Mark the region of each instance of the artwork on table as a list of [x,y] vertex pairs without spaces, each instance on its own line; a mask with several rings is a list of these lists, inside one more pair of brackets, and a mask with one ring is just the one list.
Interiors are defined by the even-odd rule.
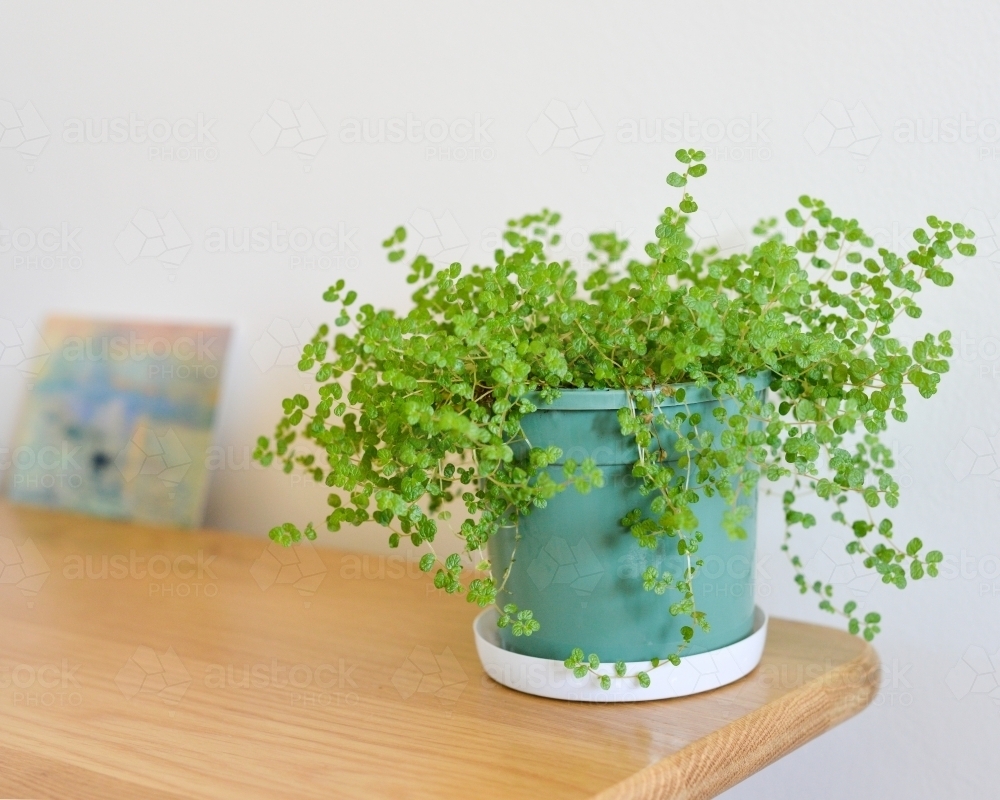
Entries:
[[221,327],[54,318],[47,321],[43,334],[49,352],[27,396],[9,460],[7,490],[12,501],[123,519],[184,526],[200,525],[207,494],[209,476],[207,462],[229,329]]

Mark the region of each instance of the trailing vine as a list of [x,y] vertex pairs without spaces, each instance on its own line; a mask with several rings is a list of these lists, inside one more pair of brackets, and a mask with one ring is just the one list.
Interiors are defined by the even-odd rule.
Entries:
[[[619,412],[620,431],[639,448],[632,474],[651,501],[649,514],[637,508],[620,521],[640,548],[655,548],[667,539],[686,565],[678,576],[648,567],[641,577],[644,590],[664,596],[669,614],[685,618],[678,646],[649,665],[674,664],[710,622],[697,605],[698,549],[707,536],[745,537],[746,502],[762,479],[780,484],[787,527],[783,545],[802,593],[817,593],[822,610],[844,617],[848,630],[871,640],[879,631],[879,614],[858,617],[856,602],[834,605],[834,586],[805,576],[801,558],[792,551],[795,529],[816,527],[816,516],[801,503],[808,496],[833,503],[832,519],[851,533],[846,552],[900,590],[913,580],[935,575],[943,556],[916,537],[897,539],[891,520],[874,516],[879,505],[894,508],[900,499],[890,452],[878,439],[890,421],[905,422],[908,395],[933,396],[952,353],[949,332],[928,333],[908,347],[893,334],[900,317],[921,318],[916,297],[928,283],[946,288],[954,279],[945,266],[955,253],[974,255],[972,230],[930,216],[906,256],[878,247],[856,220],[837,216],[822,201],[805,195],[785,216],[787,228],[770,218],[755,226],[756,243],[747,252],[727,255],[694,247],[686,225],[698,206],[685,187],[707,172],[702,151],[682,150],[675,154],[684,172],[671,172],[666,183],[683,191],[677,207],[665,207],[643,257],[624,259],[628,244],[612,233],[593,234],[587,270],[548,255],[559,243],[559,215],[546,209],[509,222],[491,265],[438,267],[420,253],[410,260],[406,280],[415,287],[407,313],[355,304],[358,295],[340,279],[323,296],[340,307],[332,328],[324,323],[303,350],[299,369],[316,374],[318,398],[287,397],[273,437],[259,437],[254,457],[263,464],[280,463],[286,472],[299,469],[330,488],[327,530],[374,521],[387,528],[391,548],[405,539],[427,550],[419,562],[438,588],[484,607],[497,606],[499,625],[528,637],[546,622],[500,598],[516,561],[519,519],[566,489],[586,493],[603,485],[604,476],[593,460],[565,461],[558,480],[548,470],[563,457],[558,448],[532,446],[521,428],[522,417],[538,410],[528,395],[537,391],[546,403],[572,388],[626,390],[630,404]],[[623,662],[602,674],[598,656],[576,649],[565,662],[580,677],[593,673],[605,689],[622,677],[649,685],[648,669],[629,675]],[[493,565],[483,548],[501,527],[515,527],[514,556],[509,564]],[[718,494],[728,505],[721,531],[700,530],[696,502]],[[285,545],[316,536],[316,528],[285,523],[272,529],[271,538]],[[685,403],[691,385],[718,400],[707,420]],[[406,229],[400,226],[383,242],[391,264],[406,257]],[[745,379],[767,374],[770,394],[763,400]],[[684,409],[665,414],[657,399],[666,397]],[[442,528],[458,538],[439,553]]]

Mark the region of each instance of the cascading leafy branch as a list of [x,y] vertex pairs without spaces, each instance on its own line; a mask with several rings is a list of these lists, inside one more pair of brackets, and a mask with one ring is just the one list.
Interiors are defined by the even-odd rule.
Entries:
[[[664,536],[674,540],[687,568],[678,577],[649,568],[643,576],[644,589],[666,595],[670,614],[687,618],[681,646],[651,664],[671,663],[709,621],[696,605],[697,550],[704,537],[695,511],[699,497],[719,494],[731,504],[723,526],[730,537],[743,537],[741,493],[754,491],[759,478],[786,483],[784,543],[802,593],[816,592],[821,609],[844,616],[849,630],[871,640],[879,630],[879,614],[856,615],[856,603],[834,606],[832,584],[807,579],[790,544],[794,527],[814,527],[815,516],[795,506],[806,493],[833,502],[832,520],[850,528],[848,552],[897,588],[936,572],[943,556],[914,537],[897,541],[891,520],[873,515],[879,505],[897,506],[899,495],[890,452],[878,439],[890,417],[904,423],[907,386],[926,399],[934,394],[952,353],[949,331],[926,335],[907,347],[891,334],[899,316],[921,317],[915,297],[928,281],[943,288],[954,280],[944,266],[954,254],[975,255],[971,229],[931,217],[913,235],[917,246],[904,256],[876,246],[855,220],[838,217],[820,200],[803,195],[786,216],[794,234],[782,235],[776,219],[763,220],[753,231],[759,240],[749,252],[726,255],[693,248],[686,224],[698,205],[685,190],[677,208],[665,208],[644,257],[621,263],[628,244],[611,233],[593,234],[589,269],[581,275],[569,260],[554,260],[548,253],[559,246],[558,214],[547,210],[509,222],[492,265],[437,267],[421,254],[409,263],[413,307],[404,315],[365,304],[352,311],[357,295],[338,280],[323,296],[340,307],[335,326],[354,325],[347,334],[322,325],[302,353],[299,370],[315,372],[319,397],[314,407],[301,393],[285,400],[273,441],[261,436],[254,457],[266,466],[277,457],[287,473],[298,467],[330,488],[328,530],[372,520],[389,529],[389,545],[396,548],[404,536],[429,550],[419,562],[438,588],[483,606],[499,605],[499,625],[528,636],[545,621],[500,600],[512,563],[491,565],[482,551],[490,536],[569,487],[584,493],[604,482],[593,461],[566,462],[560,482],[544,469],[561,458],[558,448],[520,447],[527,455],[516,458],[512,445],[525,439],[519,420],[536,409],[525,396],[535,390],[549,401],[568,388],[625,389],[633,402],[619,414],[622,433],[640,446],[633,473],[654,497],[648,515],[637,509],[620,521],[642,547],[655,547]],[[739,414],[713,409],[724,430],[714,437],[696,413],[680,413],[668,420],[649,399],[657,391],[683,402],[683,381],[710,387],[717,398],[735,398]],[[683,149],[675,154],[685,172],[669,174],[667,183],[680,189],[707,172],[703,152]],[[627,671],[620,661],[613,675],[599,674],[599,657],[574,650],[565,664],[581,677],[593,671],[606,689]],[[271,538],[285,545],[316,536],[315,527],[285,524],[271,530]],[[774,402],[762,402],[740,378],[767,371]],[[401,226],[383,243],[393,264],[404,259],[406,231]],[[673,454],[653,445],[666,428],[674,433]],[[448,502],[464,503],[464,517],[454,529]],[[441,548],[441,525],[457,535],[456,544]]]

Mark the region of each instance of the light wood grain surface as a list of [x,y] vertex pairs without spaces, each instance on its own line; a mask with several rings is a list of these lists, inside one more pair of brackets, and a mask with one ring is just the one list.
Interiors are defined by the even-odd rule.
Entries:
[[715,795],[864,708],[877,691],[879,667],[875,652],[856,637],[817,626],[772,619],[764,660],[754,673],[733,685],[690,698],[623,705],[570,703],[522,695],[486,678],[476,656],[470,625],[477,608],[434,591],[414,563],[399,557],[354,554],[323,548],[275,552],[265,540],[220,533],[173,531],[0,505],[0,798],[208,798],[455,797],[479,794],[505,798],[707,798]]

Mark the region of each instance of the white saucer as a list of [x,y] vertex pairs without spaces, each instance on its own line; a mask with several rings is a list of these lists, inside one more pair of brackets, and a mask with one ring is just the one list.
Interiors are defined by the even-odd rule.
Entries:
[[[651,682],[649,688],[641,688],[636,678],[613,678],[610,690],[601,689],[598,677],[592,673],[577,679],[562,661],[526,656],[506,650],[502,647],[496,623],[497,609],[488,609],[480,614],[473,623],[478,654],[486,673],[500,684],[525,693],[556,699],[595,702],[628,702],[663,699],[692,695],[732,683],[752,671],[759,663],[763,653],[767,630],[767,616],[758,605],[755,609],[753,632],[743,640],[716,650],[683,657],[679,667],[666,663],[653,670],[648,662],[627,662],[627,674],[634,675],[640,671],[646,670]],[[615,676],[614,663],[601,663],[600,673]]]

